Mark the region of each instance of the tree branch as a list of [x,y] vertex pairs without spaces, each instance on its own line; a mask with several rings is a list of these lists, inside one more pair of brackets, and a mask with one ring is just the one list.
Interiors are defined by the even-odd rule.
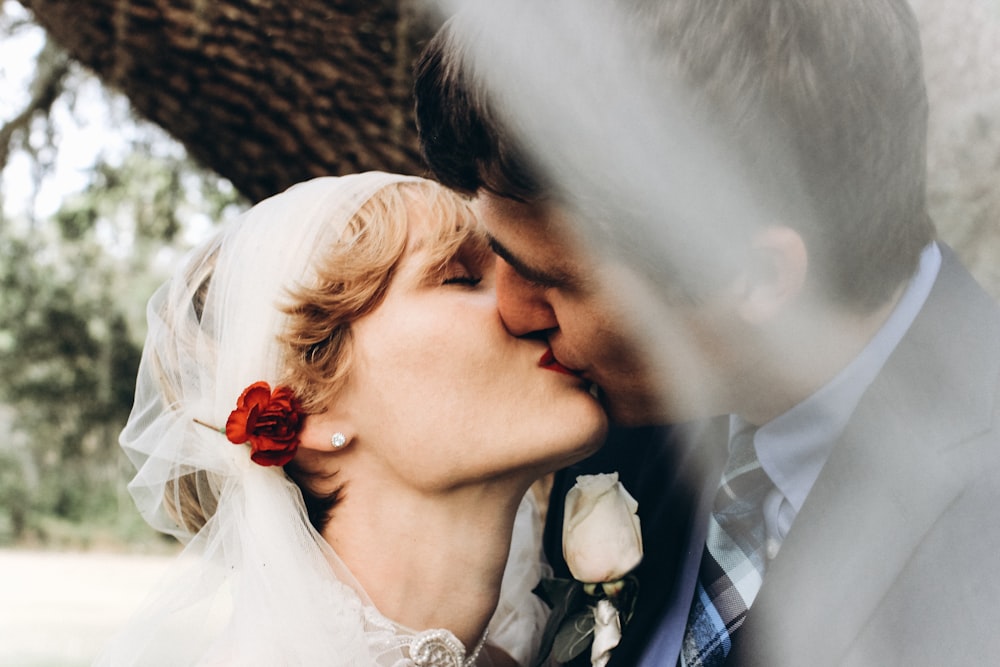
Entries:
[[55,101],[63,91],[63,82],[70,70],[70,61],[60,49],[47,40],[36,61],[36,76],[31,86],[32,95],[24,109],[13,118],[0,127],[0,172],[6,167],[14,137],[20,131],[27,132],[31,122],[38,114],[47,115]]

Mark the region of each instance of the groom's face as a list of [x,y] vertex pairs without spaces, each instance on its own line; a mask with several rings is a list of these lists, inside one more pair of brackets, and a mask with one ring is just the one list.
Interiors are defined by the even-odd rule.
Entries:
[[497,259],[496,273],[498,306],[505,326],[513,335],[542,337],[548,340],[558,361],[601,387],[605,406],[618,423],[637,425],[664,421],[666,416],[654,375],[639,348],[639,342],[625,323],[623,300],[605,270],[573,237],[567,225],[557,217],[540,208],[485,193],[476,198],[477,212],[488,230]]

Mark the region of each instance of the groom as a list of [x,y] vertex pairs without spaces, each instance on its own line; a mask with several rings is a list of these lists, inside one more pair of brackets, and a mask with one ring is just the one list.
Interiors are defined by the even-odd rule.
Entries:
[[[441,182],[474,196],[497,255],[499,312],[511,333],[547,337],[558,360],[598,384],[611,416],[625,425],[682,424],[668,433],[652,426],[621,432],[590,466],[622,468],[627,487],[637,485],[647,551],[640,575],[639,606],[610,665],[908,665],[991,664],[1000,653],[1000,583],[994,569],[1000,558],[1000,311],[935,235],[925,203],[926,104],[917,24],[905,0],[638,0],[629,4],[637,39],[651,39],[635,69],[688,96],[684,106],[664,110],[663,118],[706,120],[712,137],[727,137],[728,159],[716,162],[721,187],[731,166],[765,212],[701,218],[661,214],[677,247],[661,243],[656,267],[640,260],[623,272],[629,256],[647,260],[649,248],[613,238],[599,246],[580,234],[588,208],[575,185],[550,168],[563,146],[539,148],[543,135],[531,133],[532,118],[509,101],[519,90],[496,90],[474,55],[478,32],[456,19],[430,42],[418,66],[417,115],[425,157]],[[628,220],[642,204],[607,194],[602,220]],[[587,183],[618,182],[607,164],[569,164]],[[548,535],[557,535],[562,496],[577,471],[569,471],[555,484]],[[551,134],[589,127],[588,106],[580,105]],[[624,284],[657,342],[633,327],[636,311],[619,305]],[[663,173],[649,180],[670,188],[671,153],[661,153]],[[566,573],[557,541],[549,540],[547,554],[558,573]],[[504,33],[513,50],[532,41]],[[656,447],[643,443],[662,436],[670,440]],[[546,101],[531,100],[542,116]],[[699,162],[700,178],[714,178]],[[733,241],[715,247],[705,238]]]

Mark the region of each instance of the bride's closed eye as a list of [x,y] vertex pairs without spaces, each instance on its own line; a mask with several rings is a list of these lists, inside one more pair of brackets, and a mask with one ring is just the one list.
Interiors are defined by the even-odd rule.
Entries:
[[484,263],[477,253],[470,252],[468,247],[464,247],[445,264],[442,273],[442,285],[457,285],[471,287],[479,285],[483,277]]
[[442,282],[443,285],[450,285],[454,284],[475,287],[481,282],[482,278],[465,273],[461,274],[453,275],[445,278]]
[[485,241],[478,236],[471,236],[455,248],[437,264],[430,267],[427,276],[429,285],[456,286],[467,288],[474,288],[480,285],[491,271],[494,264],[494,256]]

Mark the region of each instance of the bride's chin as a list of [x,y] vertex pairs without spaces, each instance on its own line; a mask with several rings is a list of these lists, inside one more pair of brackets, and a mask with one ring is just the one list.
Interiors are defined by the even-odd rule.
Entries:
[[608,430],[608,421],[603,411],[599,411],[599,419],[595,423],[595,428],[567,448],[563,455],[556,463],[553,471],[572,465],[596,453],[604,443]]

